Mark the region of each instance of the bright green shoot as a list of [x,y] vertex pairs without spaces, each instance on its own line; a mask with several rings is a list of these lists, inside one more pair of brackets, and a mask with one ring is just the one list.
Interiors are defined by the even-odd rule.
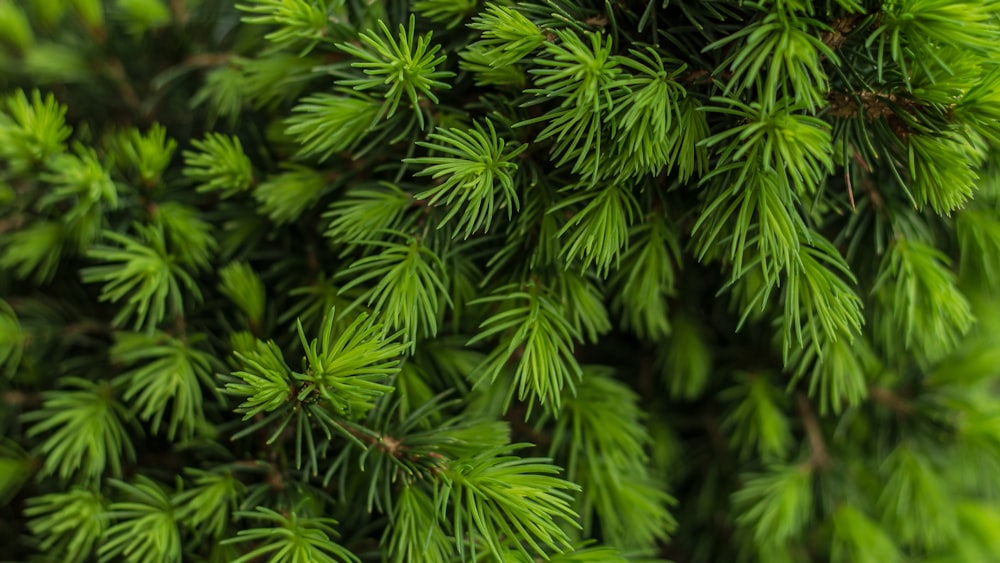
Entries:
[[435,70],[445,61],[445,56],[436,56],[440,49],[439,45],[431,46],[431,32],[418,38],[414,31],[415,17],[411,15],[408,27],[399,26],[398,39],[394,39],[389,29],[383,21],[378,21],[382,36],[372,31],[362,32],[359,37],[364,46],[342,43],[338,45],[340,49],[360,60],[351,65],[364,71],[366,78],[343,80],[338,83],[359,91],[380,90],[388,84],[389,89],[382,92],[385,102],[376,120],[382,117],[392,117],[405,96],[422,129],[424,125],[424,111],[420,106],[422,97],[434,104],[440,102],[432,89],[449,89],[450,85],[440,80],[453,76],[452,72]]

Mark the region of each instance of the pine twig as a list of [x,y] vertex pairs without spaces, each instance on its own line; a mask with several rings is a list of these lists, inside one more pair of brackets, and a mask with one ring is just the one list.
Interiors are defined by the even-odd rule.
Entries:
[[827,449],[818,420],[806,395],[802,393],[797,393],[797,405],[806,433],[810,448],[810,456],[807,463],[811,468],[818,469],[826,468],[832,465],[832,460],[829,455]]

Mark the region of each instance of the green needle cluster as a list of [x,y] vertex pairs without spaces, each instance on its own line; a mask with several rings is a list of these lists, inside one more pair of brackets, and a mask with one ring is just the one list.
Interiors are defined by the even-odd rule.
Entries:
[[35,562],[719,563],[986,563],[1000,558],[1000,0],[0,0],[0,547],[0,559]]

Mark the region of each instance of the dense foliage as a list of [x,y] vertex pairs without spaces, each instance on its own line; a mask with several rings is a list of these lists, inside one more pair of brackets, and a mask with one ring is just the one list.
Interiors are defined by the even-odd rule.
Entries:
[[613,562],[982,562],[1000,560],[1000,159],[1000,0],[539,0],[521,3],[463,0],[0,0],[0,483],[0,559],[42,561],[178,561]]

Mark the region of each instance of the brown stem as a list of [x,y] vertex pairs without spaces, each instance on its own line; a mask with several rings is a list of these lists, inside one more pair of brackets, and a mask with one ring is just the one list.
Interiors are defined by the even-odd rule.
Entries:
[[373,445],[380,450],[393,456],[398,458],[403,456],[403,452],[407,449],[403,444],[403,440],[386,435],[379,435],[375,436],[362,432],[338,421],[338,425],[352,435],[367,444]]
[[19,408],[26,408],[37,407],[42,404],[42,398],[40,393],[28,393],[16,390],[10,390],[0,393],[0,402],[10,407]]
[[538,431],[532,426],[526,422],[526,409],[523,403],[511,404],[511,408],[505,413],[504,418],[510,425],[515,434],[524,437],[536,446],[546,448],[551,444],[551,437],[547,434]]
[[[699,69],[686,72],[680,77],[680,81],[686,84],[693,85],[700,85],[711,84],[714,79],[711,71],[704,69]],[[731,78],[731,72],[725,71],[720,76],[723,80],[727,80]]]
[[851,176],[849,168],[845,167],[844,176],[848,194],[851,207],[851,209],[856,211],[856,207]]
[[130,110],[138,113],[141,107],[141,102],[128,77],[120,60],[116,58],[108,60],[106,68],[109,76],[118,88],[120,94],[123,100]]
[[830,103],[829,116],[842,119],[856,117],[860,111],[868,121],[872,121],[882,118],[886,118],[894,115],[890,104],[896,104],[912,106],[912,103],[906,100],[902,100],[892,93],[870,91],[852,92],[830,91],[827,96]]
[[829,31],[825,32],[821,35],[821,41],[833,50],[835,50],[842,46],[846,39],[846,35],[850,34],[864,18],[860,13],[840,18],[834,21]]
[[827,450],[826,446],[818,420],[806,395],[802,393],[797,393],[797,405],[801,416],[811,451],[809,459],[807,463],[812,468],[822,468],[829,467],[832,462]]
[[184,60],[182,66],[198,68],[220,66],[227,64],[233,55],[229,53],[199,53],[190,56]]
[[11,231],[17,231],[22,225],[26,223],[25,219],[19,215],[0,219],[0,234]]
[[185,317],[182,313],[175,321],[173,329],[174,334],[178,336],[182,341],[186,341],[187,336],[186,331],[186,321]]
[[189,14],[186,5],[185,0],[170,0],[169,6],[176,24],[182,26],[186,24],[189,18]]
[[912,403],[901,397],[892,390],[879,386],[873,385],[868,388],[869,396],[876,402],[888,408],[898,415],[903,416],[908,416],[912,414],[914,410]]
[[112,328],[108,324],[92,321],[81,321],[64,326],[63,334],[68,337],[84,334],[108,334],[112,332]]

